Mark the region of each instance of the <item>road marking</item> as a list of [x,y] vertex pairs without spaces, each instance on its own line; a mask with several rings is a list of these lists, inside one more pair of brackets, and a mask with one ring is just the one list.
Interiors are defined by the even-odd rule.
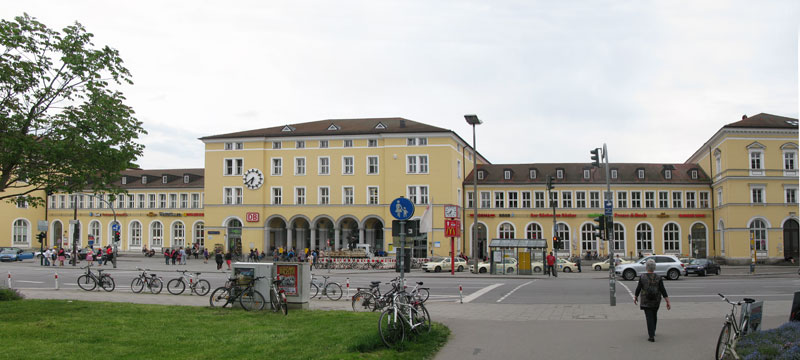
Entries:
[[533,281],[529,281],[520,285],[516,287],[512,290],[506,294],[496,301],[497,303],[501,302],[507,298],[509,296],[522,287],[531,283],[535,281],[534,279]]
[[[729,298],[732,297],[749,297],[753,298],[764,297],[771,297],[788,296],[792,296],[795,294],[765,294],[761,295],[747,294],[725,294],[725,296]],[[714,297],[718,298],[718,295],[674,295],[669,298],[691,298],[710,297]]]
[[[463,298],[463,303],[468,303],[487,293],[492,290],[505,284],[503,283],[495,283],[497,284],[490,285],[471,294]],[[461,301],[456,301],[459,302]]]
[[42,284],[45,282],[39,281],[33,281],[21,280],[17,280],[14,282],[23,283],[41,284]]
[[626,290],[630,296],[632,300],[635,300],[635,296],[634,295],[628,287],[624,282],[619,282]]

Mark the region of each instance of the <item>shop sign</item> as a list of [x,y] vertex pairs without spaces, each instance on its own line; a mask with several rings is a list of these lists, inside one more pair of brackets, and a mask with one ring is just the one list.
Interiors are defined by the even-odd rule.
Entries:
[[181,217],[182,215],[181,213],[165,212],[159,212],[158,214],[159,216],[170,217]]
[[646,218],[647,216],[647,214],[643,213],[626,213],[628,214],[622,213],[616,213],[615,212],[614,217],[623,218],[630,218],[628,217],[637,218]]
[[148,212],[146,215],[146,216],[150,217],[154,217],[159,215],[158,214],[153,212]]
[[200,217],[204,216],[204,213],[183,213],[183,216],[190,217]]
[[667,214],[662,212],[663,213],[658,214],[657,217],[658,218],[669,218],[669,214],[668,216]]
[[461,221],[453,219],[455,220],[445,220],[445,237],[459,237],[460,235],[460,222]]
[[[530,214],[530,217],[553,217],[553,213],[540,213],[538,214]],[[560,214],[556,214],[556,217],[570,217],[572,218],[577,217],[577,214],[561,213]]]
[[220,234],[220,231],[216,230],[211,230],[207,231],[207,234],[212,235],[216,235]]
[[498,217],[508,218],[513,217],[515,216],[512,214],[498,214]]
[[247,212],[246,215],[246,221],[249,222],[259,222],[260,220],[260,214],[257,212]]
[[287,296],[297,296],[298,294],[297,288],[298,280],[298,265],[277,265],[277,273],[281,278],[281,282],[279,287],[284,290]]
[[[492,218],[490,217],[495,217],[495,214],[480,214],[479,212],[478,217],[480,218],[485,217]],[[470,217],[474,217],[474,213],[472,213],[471,212]]]
[[678,217],[681,218],[705,218],[706,215],[704,214],[679,214]]

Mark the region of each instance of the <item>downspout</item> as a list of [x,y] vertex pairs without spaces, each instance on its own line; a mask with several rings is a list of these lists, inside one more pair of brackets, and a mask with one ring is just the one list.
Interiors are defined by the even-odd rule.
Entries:
[[711,203],[710,205],[712,212],[712,222],[711,226],[712,230],[711,232],[712,236],[712,240],[713,252],[717,258],[716,239],[716,229],[715,210],[715,206],[716,202],[714,197],[715,193],[713,186],[714,182],[714,170],[713,163],[711,158],[712,154],[710,145],[708,145],[709,164],[710,174],[711,174],[710,193],[711,193],[710,198]]

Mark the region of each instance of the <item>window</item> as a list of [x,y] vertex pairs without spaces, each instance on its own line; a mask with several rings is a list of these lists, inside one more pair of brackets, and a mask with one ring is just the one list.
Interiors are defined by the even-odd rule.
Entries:
[[504,179],[506,180],[510,180],[511,178],[511,171],[509,170],[504,170]]
[[342,174],[345,175],[353,175],[354,173],[354,158],[350,156],[346,156],[342,158]]
[[529,191],[523,191],[522,194],[522,208],[531,208],[532,203],[531,202],[531,192]]
[[784,170],[795,170],[797,169],[796,164],[796,152],[794,151],[784,151],[783,156],[784,154]]
[[16,202],[17,208],[26,208],[28,207],[27,203],[24,198],[25,197],[18,197]]
[[749,226],[750,234],[751,238],[754,240],[755,246],[756,251],[767,251],[767,246],[766,242],[767,240],[767,228],[766,224],[763,220],[759,219],[754,219]]
[[505,208],[504,193],[505,192],[496,192],[494,193],[495,197],[495,208]]
[[564,177],[564,170],[562,169],[557,169],[556,174],[558,179],[563,179]]
[[690,171],[691,179],[698,179],[698,171],[696,170],[692,170]]
[[306,158],[304,157],[298,157],[296,158],[295,159],[295,175],[305,175],[306,173]]
[[785,202],[788,204],[797,204],[797,188],[788,188],[788,187],[784,189],[785,195]]
[[78,208],[82,209],[85,208],[85,202],[84,204],[85,196],[83,195],[79,195],[77,196],[78,202]]
[[694,192],[686,192],[686,208],[691,209],[696,208],[696,193]]
[[762,162],[763,152],[759,150],[758,151],[754,150],[750,150],[750,169],[753,170],[758,170],[762,169]]
[[680,238],[678,225],[674,223],[669,223],[665,225],[663,237],[664,241],[664,249],[665,253],[674,252],[680,252]]
[[717,200],[718,206],[722,206],[723,204],[723,188],[721,187],[717,189]]
[[583,172],[583,175],[584,179],[589,179],[590,177],[590,170],[585,169]]
[[147,176],[142,176],[142,181],[141,179],[142,184],[147,184]]
[[51,209],[55,209],[57,204],[57,197],[54,195],[50,195],[48,199],[49,203],[49,208]]
[[281,205],[282,203],[282,188],[280,187],[273,187],[272,190],[272,204],[275,205]]
[[373,186],[369,186],[368,188],[367,186],[367,192],[368,204],[371,205],[378,205],[379,203],[379,196],[378,187]]
[[375,139],[368,139],[368,147],[377,147],[377,140]]
[[[117,197],[117,208],[120,209],[124,209],[127,202],[126,195],[122,194],[118,194]],[[91,205],[91,197],[90,195],[88,199],[88,204]]]
[[306,188],[304,187],[296,187],[295,190],[295,204],[298,205],[302,205],[306,204]]
[[586,223],[581,228],[581,245],[583,252],[588,251],[594,251],[598,250],[597,247],[596,242],[593,235],[594,231],[592,224]]
[[272,158],[272,163],[271,174],[274,176],[281,176],[282,174],[282,158]]
[[305,148],[305,141],[298,140],[300,141],[296,141],[296,148],[299,149]]
[[624,254],[626,248],[625,245],[625,234],[624,229],[622,225],[618,223],[613,223],[613,240],[614,238],[613,244],[615,252],[621,252]]
[[480,192],[481,200],[480,207],[483,208],[490,208],[491,206],[491,193],[487,191],[487,192],[482,191]]
[[15,245],[27,245],[28,241],[29,225],[28,221],[23,219],[17,219],[13,224],[13,230],[12,239],[13,239],[12,243]]
[[576,208],[586,208],[586,192],[584,191],[577,191],[575,192],[576,204]]
[[655,193],[652,191],[646,191],[645,194],[645,207],[648,208],[655,208],[655,201],[654,196],[655,198]]
[[[408,186],[407,190],[407,194],[410,201],[411,201],[415,204],[428,204],[429,200],[429,191],[428,186]],[[484,192],[482,192],[481,194],[483,199]],[[487,191],[485,194],[489,194]]]
[[542,229],[540,225],[535,223],[530,223],[526,228],[526,238],[529,239],[542,239],[543,237],[542,233]]
[[319,187],[319,204],[323,205],[327,205],[330,204],[330,191],[329,187]]
[[167,195],[165,194],[159,194],[159,208],[163,208],[161,209],[167,208]]
[[477,175],[478,180],[483,180],[484,178],[484,173],[483,171],[479,171],[478,170]]
[[710,193],[708,192],[700,192],[699,195],[699,207],[702,208],[709,208],[710,200],[709,202],[710,197]]
[[529,178],[532,179],[536,179],[537,175],[537,171],[534,169],[530,169],[529,172]]
[[659,200],[659,208],[669,208],[669,192],[667,191],[660,191],[658,192]]
[[751,203],[756,204],[763,204],[764,202],[764,187],[762,186],[751,186]]
[[180,246],[184,246],[185,242],[185,228],[183,223],[178,221],[172,224],[172,246],[175,247]]
[[474,193],[472,192],[467,192],[467,207],[469,208],[473,208],[474,206]]
[[420,138],[418,138],[418,145],[421,146],[426,146],[428,144],[427,139],[428,138],[422,137]]
[[638,169],[637,171],[637,175],[639,179],[644,179],[645,175],[645,171],[642,169]]
[[161,247],[163,243],[163,226],[161,222],[157,221],[151,224],[151,238],[150,242],[151,244],[151,248],[156,247]]
[[682,193],[678,191],[673,191],[672,194],[672,201],[673,203],[672,207],[675,208],[683,208],[682,197]]
[[[428,155],[407,155],[407,174],[428,174]],[[482,179],[480,170],[478,174],[479,179]]]
[[640,208],[642,207],[641,198],[641,192],[633,192],[632,190],[631,195],[631,207],[634,208]]
[[347,205],[351,205],[354,204],[354,192],[353,187],[343,187],[343,204]]
[[670,169],[666,169],[664,173],[665,179],[669,180],[672,179],[672,173]]
[[129,237],[131,247],[141,247],[142,226],[140,222],[136,221],[131,223],[130,230],[130,239]]
[[195,209],[200,208],[200,196],[198,193],[194,193],[192,194],[191,195],[191,208]]
[[611,172],[611,178],[613,179],[617,179],[618,177],[618,173],[617,169],[612,169]]
[[553,191],[549,192],[549,203],[550,207],[558,207],[558,203],[559,193],[556,191]]
[[330,161],[329,157],[319,157],[318,160],[318,171],[319,175],[329,175],[330,173]]
[[407,141],[407,146],[415,146],[416,144],[416,138],[408,138]]
[[353,146],[353,140],[349,139],[343,141],[343,147],[348,148],[352,148]]
[[224,149],[227,150],[233,150],[233,143],[226,142],[224,145]]
[[236,145],[235,146],[236,150],[242,150],[244,147],[242,142],[238,142],[234,144]]
[[127,198],[128,200],[128,202],[127,207],[131,209],[135,208],[136,199],[134,194],[129,194]]
[[636,248],[637,252],[648,251],[653,251],[652,240],[652,229],[649,224],[641,223],[636,228]]
[[513,225],[509,223],[504,223],[500,225],[499,230],[499,238],[502,239],[514,239],[515,237],[515,230]]
[[195,243],[202,247],[204,247],[205,246],[204,241],[204,224],[203,222],[199,222],[194,225],[193,233],[194,235],[193,243]]
[[224,204],[242,204],[242,193],[243,187],[223,187],[224,197]]
[[463,206],[462,189],[458,188],[460,189],[457,189],[457,197],[458,201],[457,205],[462,206]]
[[282,147],[282,143],[279,141],[273,141],[273,149],[281,149]]
[[167,184],[168,180],[168,176],[164,175],[163,177],[162,175],[162,184]]
[[590,191],[590,208],[599,208],[601,207],[600,200],[600,193],[596,191],[592,191],[591,193]]
[[508,191],[508,207],[511,208],[518,208],[519,203],[518,200],[519,193],[510,191],[509,193]]
[[562,194],[562,207],[565,208],[572,208],[572,192],[568,191],[563,191]]
[[456,175],[458,179],[461,179],[462,175],[462,165],[461,160],[457,160],[457,165],[456,170],[457,168],[457,173]]
[[176,194],[169,194],[169,207],[174,209],[178,207],[178,195]]
[[322,148],[327,148],[329,147],[329,143],[328,140],[320,140],[319,143],[319,147]]
[[126,185],[127,183],[127,177],[123,176],[121,179],[121,183],[122,185]]
[[560,247],[556,250],[569,250],[570,236],[570,231],[569,226],[563,223],[559,223],[557,226],[557,230],[556,233],[560,240],[561,238]]
[[722,169],[721,160],[721,151],[720,153],[718,149],[715,151],[714,157],[715,155],[715,164],[716,172],[717,174],[721,173]]
[[378,156],[368,156],[367,159],[367,167],[368,171],[367,174],[371,175],[375,175],[379,174],[379,160]]
[[59,208],[63,209],[66,208],[66,196],[64,195],[59,195]]
[[535,198],[534,199],[535,204],[534,205],[535,208],[546,208],[545,201],[545,197],[544,192],[540,191],[538,191],[534,193]]
[[243,171],[243,159],[240,158],[236,159],[224,159],[225,164],[224,175],[227,176],[238,176],[242,175]]
[[148,194],[149,202],[149,208],[153,209],[157,208],[156,194]]

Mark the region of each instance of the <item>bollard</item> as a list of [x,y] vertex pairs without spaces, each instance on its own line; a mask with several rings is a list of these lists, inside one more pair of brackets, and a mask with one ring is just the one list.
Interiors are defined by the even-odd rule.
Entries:
[[460,303],[463,304],[463,289],[461,284],[459,284],[459,291],[460,299]]
[[349,276],[347,279],[346,277],[346,283],[347,295],[349,298],[349,293],[350,287]]
[[7,281],[7,286],[10,290],[12,287],[12,279],[10,271],[8,272]]
[[59,287],[58,274],[56,271],[54,276],[55,286],[55,290],[59,290]]

